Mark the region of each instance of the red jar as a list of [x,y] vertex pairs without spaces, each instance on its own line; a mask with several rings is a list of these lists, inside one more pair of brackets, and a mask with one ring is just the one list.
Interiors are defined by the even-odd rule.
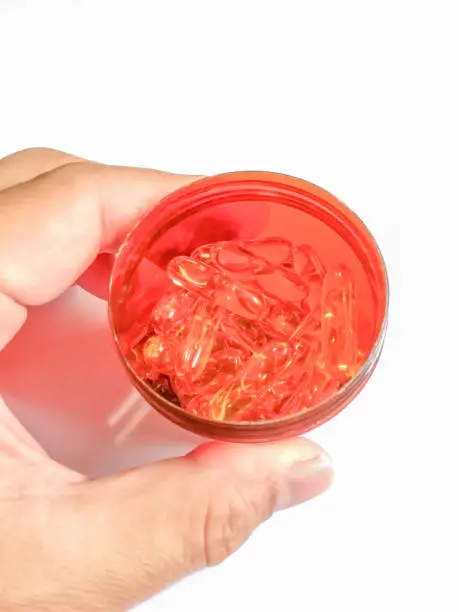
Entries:
[[[116,257],[112,275],[109,300],[109,316],[116,344],[133,385],[153,408],[178,425],[201,436],[235,442],[262,442],[304,433],[326,421],[342,410],[359,393],[370,377],[380,356],[386,331],[388,312],[388,282],[384,261],[375,241],[363,222],[348,208],[325,190],[298,178],[267,172],[233,172],[199,180],[167,196],[135,226],[126,238]],[[357,373],[330,398],[301,413],[273,420],[236,423],[206,419],[186,411],[156,391],[139,375],[129,359],[129,344],[136,333],[143,334],[147,314],[166,287],[165,267],[175,255],[188,255],[198,246],[222,240],[257,239],[270,236],[285,238],[295,244],[306,242],[315,249],[325,263],[343,262],[352,273],[355,286],[355,297],[363,322],[358,330],[359,341],[367,357]]]

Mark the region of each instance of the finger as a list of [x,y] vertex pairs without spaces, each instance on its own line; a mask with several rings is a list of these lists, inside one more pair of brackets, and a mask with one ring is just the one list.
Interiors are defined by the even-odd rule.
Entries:
[[[87,161],[82,158],[60,151],[48,148],[29,148],[12,154],[0,160],[0,191],[35,178],[40,175],[70,163],[75,162]],[[82,287],[100,298],[107,299],[108,295],[108,282],[111,270],[111,260],[104,254],[96,259],[93,265],[79,280]],[[23,310],[21,317],[22,321],[16,325],[18,329],[22,326],[25,313]],[[19,315],[20,309],[16,309],[16,319]],[[0,346],[2,346],[2,340],[0,336]]]
[[[36,591],[43,587],[43,578],[36,569],[46,567],[47,576],[60,589],[55,604],[58,609],[70,592],[75,598],[74,609],[99,609],[123,610],[148,597],[189,573],[209,565],[218,564],[240,546],[258,526],[275,511],[303,502],[319,494],[327,488],[331,480],[331,469],[329,459],[318,446],[302,438],[284,442],[254,446],[211,444],[202,447],[187,457],[163,462],[109,479],[76,485],[74,498],[59,500],[50,512],[50,533],[41,539],[41,561],[38,565],[31,552],[21,563],[21,573],[34,576]],[[29,551],[34,548],[29,536]],[[28,573],[32,565],[36,571]]]
[[0,349],[17,332],[25,317],[24,306],[42,304],[56,297],[75,282],[96,258],[99,252],[110,248],[142,214],[168,193],[192,181],[197,177],[174,175],[151,170],[111,167],[83,162],[64,165],[34,179],[0,192],[0,293],[4,295],[0,303],[0,315],[2,323],[2,343]]
[[99,252],[111,248],[137,218],[168,193],[192,181],[197,177],[174,175],[151,170],[110,167],[83,162],[64,166],[0,193],[0,290],[22,304],[29,305],[41,304],[56,297],[76,280],[96,257]]
[[46,148],[31,148],[16,152],[0,160],[0,191],[20,183],[33,179],[39,175],[69,163],[83,161],[81,158],[57,150]]
[[[8,408],[0,396],[0,472],[2,476],[0,480],[0,508],[2,500],[32,495],[42,495],[51,491],[55,494],[58,488],[62,489],[70,484],[83,481],[83,476],[51,459],[39,444],[29,433],[15,416]],[[0,594],[2,589],[0,583]]]
[[168,193],[192,181],[197,177],[174,175],[151,170],[111,167],[83,162],[60,167],[48,173],[4,191],[0,193],[0,289],[16,301],[25,305],[41,304],[56,297],[73,283],[95,259],[98,253],[113,246],[138,217]]

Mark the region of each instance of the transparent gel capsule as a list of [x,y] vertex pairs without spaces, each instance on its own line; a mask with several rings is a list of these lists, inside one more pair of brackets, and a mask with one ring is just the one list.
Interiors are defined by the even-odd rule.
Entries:
[[231,420],[234,414],[248,407],[253,400],[252,395],[244,391],[238,382],[233,382],[221,388],[218,392],[213,395],[209,401],[208,408],[208,412],[212,419],[218,421]]
[[320,340],[316,338],[312,338],[303,354],[303,358],[301,364],[303,372],[311,377],[314,370],[318,363],[322,362],[323,358],[321,354],[321,345]]
[[274,395],[280,399],[288,398],[294,391],[298,383],[296,378],[290,376],[276,380],[270,385],[269,389]]
[[239,349],[229,346],[226,350],[214,352],[212,356],[211,362],[204,373],[208,380],[207,384],[201,377],[197,382],[203,387],[221,387],[227,384],[234,379],[242,367],[246,358],[246,353]]
[[153,335],[148,338],[143,345],[142,350],[142,354],[143,360],[146,366],[164,374],[172,373],[174,371],[173,354],[170,344],[164,337],[157,335]]
[[176,374],[194,380],[204,372],[213,349],[219,326],[219,314],[212,311],[206,307],[206,304],[201,302],[194,312],[190,313],[190,320],[183,339],[177,359],[176,366]]
[[247,288],[236,286],[234,290],[235,295],[242,307],[249,313],[258,317],[265,315],[267,313],[268,309],[266,302],[262,293],[254,289]]
[[212,418],[209,411],[209,396],[195,396],[190,399],[186,404],[186,410],[190,413],[203,418]]
[[354,377],[357,372],[359,368],[354,364],[350,365],[344,361],[336,364],[336,369],[334,373],[336,378],[339,380],[340,386],[345,384]]
[[275,340],[268,343],[263,349],[263,358],[268,364],[270,368],[276,370],[284,366],[292,357],[292,348],[286,341],[279,341]]
[[242,349],[250,354],[259,350],[266,343],[267,339],[265,331],[257,321],[250,320],[236,315],[229,315],[222,320],[221,325],[221,330],[228,342]]
[[279,399],[283,399],[293,394],[298,386],[298,381],[300,380],[304,373],[302,366],[303,354],[293,356],[290,362],[276,374],[269,382],[268,391],[274,396]]
[[326,271],[317,254],[309,245],[302,245],[293,249],[293,270],[300,276],[312,280],[324,279]]
[[267,295],[283,302],[295,302],[302,303],[309,293],[308,287],[299,276],[287,269],[279,267],[268,273],[257,276],[255,281],[257,286]]
[[266,368],[264,362],[258,358],[258,355],[254,355],[249,361],[241,374],[241,384],[244,390],[255,389],[266,384],[270,373]]
[[262,313],[267,310],[266,301],[262,293],[257,288],[223,275],[219,275],[217,289],[214,295],[214,300],[217,305],[232,313],[243,317],[254,318],[261,316]]
[[254,395],[246,395],[242,406],[236,411],[232,413],[230,420],[234,422],[257,422],[271,420],[277,418],[282,401],[268,392],[261,397]]
[[270,416],[266,411],[265,407],[261,406],[257,407],[253,407],[249,403],[248,406],[243,408],[232,414],[231,418],[227,420],[236,423],[251,423],[269,420]]
[[212,290],[215,285],[215,279],[216,271],[210,266],[202,262],[194,260],[190,258],[182,256],[177,256],[170,261],[167,268],[168,275],[174,284],[191,292],[206,290]]
[[221,386],[225,381],[219,375],[218,361],[213,357],[211,357],[208,362],[204,370],[200,376],[193,380],[189,386],[192,393],[200,393],[204,390],[209,390]]
[[260,318],[269,312],[269,307],[267,301],[260,290],[254,287],[246,286],[240,283],[232,283],[227,281],[224,285],[220,285],[216,301],[222,307],[236,315],[251,318]]
[[343,322],[351,327],[353,323],[353,313],[355,296],[351,273],[345,266],[339,266],[332,269],[326,274],[323,285],[323,310],[324,314],[328,313],[327,308],[335,315],[339,315]]
[[351,275],[345,267],[341,266],[327,273],[323,287],[322,312],[322,352],[329,363],[333,365],[339,365],[342,370],[354,367],[357,360],[357,343],[354,300],[355,302],[354,290]]
[[142,350],[145,337],[138,344],[134,346],[125,353],[130,365],[140,378],[150,379],[155,378],[158,374],[156,367],[146,363],[143,357],[143,352]]
[[193,396],[193,387],[192,382],[185,378],[181,376],[172,375],[170,381],[171,379],[171,385],[174,392],[180,400],[180,405],[185,408],[185,403],[189,403],[184,400],[189,396]]
[[180,291],[175,293],[168,293],[159,300],[154,309],[152,315],[152,320],[157,330],[163,333],[167,332],[172,327],[184,321],[189,314],[195,303],[197,298],[185,291]]
[[184,379],[180,379],[179,387],[181,393],[196,394],[217,389],[229,383],[236,375],[243,365],[246,355],[243,351],[232,347],[230,347],[223,351],[214,351],[211,356],[203,373],[193,381],[189,382]]
[[335,376],[339,381],[341,387],[345,384],[355,376],[359,371],[363,365],[366,359],[366,356],[364,352],[358,349],[355,352],[355,360],[347,362],[342,359],[338,359],[335,368]]
[[266,325],[270,327],[271,331],[276,335],[280,335],[287,338],[295,335],[295,333],[300,327],[305,316],[300,309],[296,308],[281,306],[276,306],[278,307],[273,309],[269,317],[266,321]]
[[308,372],[308,368],[306,362],[310,349],[310,343],[297,341],[290,345],[291,355],[290,359],[278,370],[273,378],[269,382],[269,391],[275,396],[279,398],[285,398],[292,394],[298,386],[299,382],[302,378]]
[[244,247],[254,255],[276,266],[284,266],[291,267],[293,264],[293,251],[291,243],[286,239],[273,237],[260,240],[246,241]]
[[314,337],[320,339],[322,332],[322,305],[319,303],[314,310],[311,311],[307,317],[303,318],[300,324],[291,337],[297,339],[308,338]]
[[[220,323],[220,328],[214,343],[213,351],[216,353],[221,351],[226,350],[229,348],[229,344],[225,336],[222,331],[221,321]],[[222,322],[224,318],[224,312],[222,316]]]
[[216,245],[214,252],[214,260],[217,266],[223,270],[232,273],[250,272],[254,274],[259,265],[255,258],[246,250],[237,243],[229,242],[223,242]]
[[207,244],[201,246],[194,250],[191,256],[192,259],[200,261],[208,264],[212,264],[213,256],[214,252],[217,247],[217,244]]
[[240,383],[243,390],[247,390],[253,386],[259,386],[267,383],[270,378],[274,378],[278,370],[286,365],[286,364],[292,357],[292,352],[291,348],[286,342],[272,341],[265,345],[262,351],[254,354],[246,364],[240,375]]
[[143,321],[134,322],[131,326],[128,331],[123,334],[120,338],[122,346],[128,353],[135,350],[135,349],[141,342],[150,332],[150,326],[146,322],[142,320]]
[[290,395],[283,400],[279,408],[279,412],[280,416],[285,416],[299,413],[309,408],[311,403],[308,400],[308,393],[306,387],[308,380],[308,376],[304,374],[298,378],[296,387]]
[[238,348],[230,347],[223,351],[214,353],[213,357],[216,363],[217,368],[220,373],[233,376],[236,375],[242,366],[246,358],[246,353]]
[[329,372],[321,368],[315,368],[312,375],[309,380],[305,391],[308,395],[309,404],[312,406],[324,401],[330,397],[338,391],[340,385],[338,380],[331,376]]

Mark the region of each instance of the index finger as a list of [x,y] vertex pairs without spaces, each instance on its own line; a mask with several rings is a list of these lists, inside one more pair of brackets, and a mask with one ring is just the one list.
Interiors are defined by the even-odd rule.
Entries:
[[38,305],[54,299],[77,280],[98,254],[111,249],[134,221],[166,194],[192,181],[195,177],[175,175],[149,170],[105,166],[83,162],[66,165],[31,180],[0,192],[0,291],[23,305]]
[[0,159],[0,191],[13,186],[32,179],[44,173],[52,170],[69,163],[74,162],[85,161],[81,158],[65,152],[48,148],[36,147],[18,151]]
[[106,166],[84,162],[73,162],[0,192],[0,351],[23,325],[26,315],[26,306],[43,304],[55,298],[76,282],[101,251],[110,251],[134,222],[165,195],[192,181],[197,177],[170,174],[152,170]]

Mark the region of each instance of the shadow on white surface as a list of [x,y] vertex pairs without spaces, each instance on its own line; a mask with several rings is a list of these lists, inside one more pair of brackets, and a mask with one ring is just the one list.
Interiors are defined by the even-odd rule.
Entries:
[[116,442],[117,428],[111,429],[107,423],[108,415],[132,394],[132,388],[126,376],[112,341],[106,315],[106,304],[78,288],[73,288],[66,295],[47,306],[31,309],[26,325],[0,356],[0,390],[6,402],[24,425],[55,459],[89,476],[94,476],[149,463],[160,459],[185,453],[198,444],[200,439],[180,429],[152,410],[128,439],[121,443]]

